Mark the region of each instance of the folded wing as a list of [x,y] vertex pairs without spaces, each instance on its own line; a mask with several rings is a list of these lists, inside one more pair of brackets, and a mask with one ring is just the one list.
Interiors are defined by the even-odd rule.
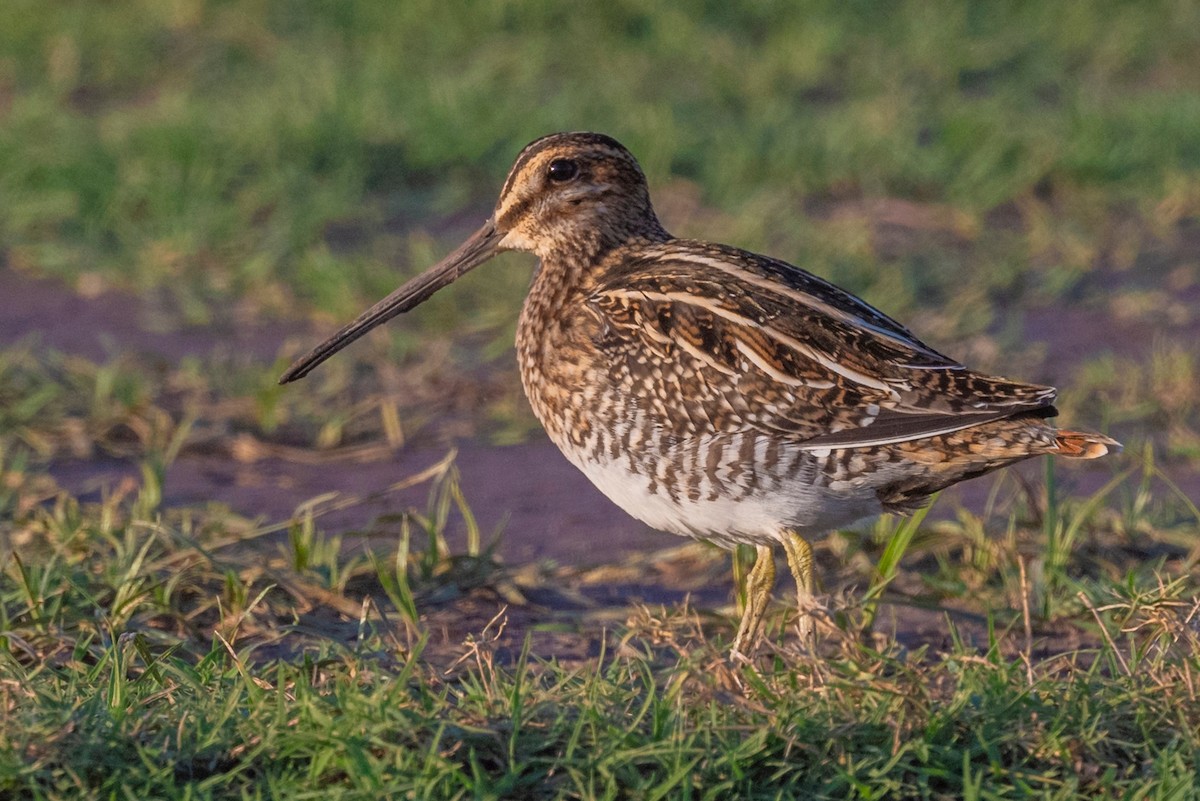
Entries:
[[1054,389],[978,374],[921,342],[909,330],[856,297],[792,265],[719,245],[673,240],[635,260],[621,261],[600,277],[588,301],[611,345],[613,359],[634,360],[628,367],[645,369],[646,354],[651,354],[659,369],[692,371],[697,395],[684,413],[704,417],[704,424],[728,431],[752,429],[788,434],[804,448],[867,447],[948,433],[1031,410],[1053,416]]

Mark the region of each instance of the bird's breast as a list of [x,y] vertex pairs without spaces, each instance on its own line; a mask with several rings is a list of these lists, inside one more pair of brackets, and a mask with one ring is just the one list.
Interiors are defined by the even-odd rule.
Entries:
[[594,343],[596,321],[588,313],[582,300],[569,291],[540,287],[536,280],[518,320],[516,345],[521,380],[532,409],[554,442],[561,447],[571,442],[580,447],[590,439],[590,430],[598,419],[606,419],[613,414],[606,399],[606,382],[601,356]]

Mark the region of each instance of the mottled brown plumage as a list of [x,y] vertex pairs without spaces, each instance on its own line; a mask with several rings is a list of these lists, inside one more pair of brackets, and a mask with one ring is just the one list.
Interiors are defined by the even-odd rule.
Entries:
[[438,265],[412,280],[295,364],[281,380],[293,381],[370,328],[412,307],[501,249],[530,251],[540,258],[517,328],[517,350],[522,380],[533,410],[564,454],[626,511],[658,528],[725,544],[753,543],[759,550],[734,651],[753,645],[774,581],[773,544],[783,544],[802,599],[812,591],[811,554],[807,538],[886,510],[911,511],[946,486],[1041,453],[1092,459],[1119,445],[1102,435],[1056,430],[1046,419],[1055,415],[1053,389],[976,373],[924,344],[903,326],[850,294],[790,264],[730,247],[672,238],[656,219],[642,171],[626,149],[606,135],[574,133],[544,136],[521,151],[503,187],[494,214],[478,232]]

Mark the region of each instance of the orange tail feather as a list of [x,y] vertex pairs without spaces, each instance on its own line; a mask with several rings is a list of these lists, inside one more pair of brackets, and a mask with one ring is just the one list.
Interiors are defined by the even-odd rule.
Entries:
[[1055,454],[1068,458],[1091,459],[1102,457],[1110,453],[1119,453],[1122,449],[1122,445],[1117,441],[1099,434],[1064,430],[1058,430],[1056,434],[1056,442],[1059,449]]

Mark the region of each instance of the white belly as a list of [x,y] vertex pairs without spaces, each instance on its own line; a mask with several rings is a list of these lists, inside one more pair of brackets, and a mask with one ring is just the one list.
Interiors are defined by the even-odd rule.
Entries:
[[810,539],[881,513],[881,505],[871,489],[834,493],[805,481],[785,482],[774,491],[756,492],[741,498],[722,495],[703,494],[695,499],[680,494],[674,498],[647,475],[632,473],[624,459],[598,461],[587,457],[591,454],[573,453],[564,448],[564,454],[611,500],[629,514],[655,529],[711,541],[722,547],[731,548],[739,544],[773,544],[779,542],[787,529]]

